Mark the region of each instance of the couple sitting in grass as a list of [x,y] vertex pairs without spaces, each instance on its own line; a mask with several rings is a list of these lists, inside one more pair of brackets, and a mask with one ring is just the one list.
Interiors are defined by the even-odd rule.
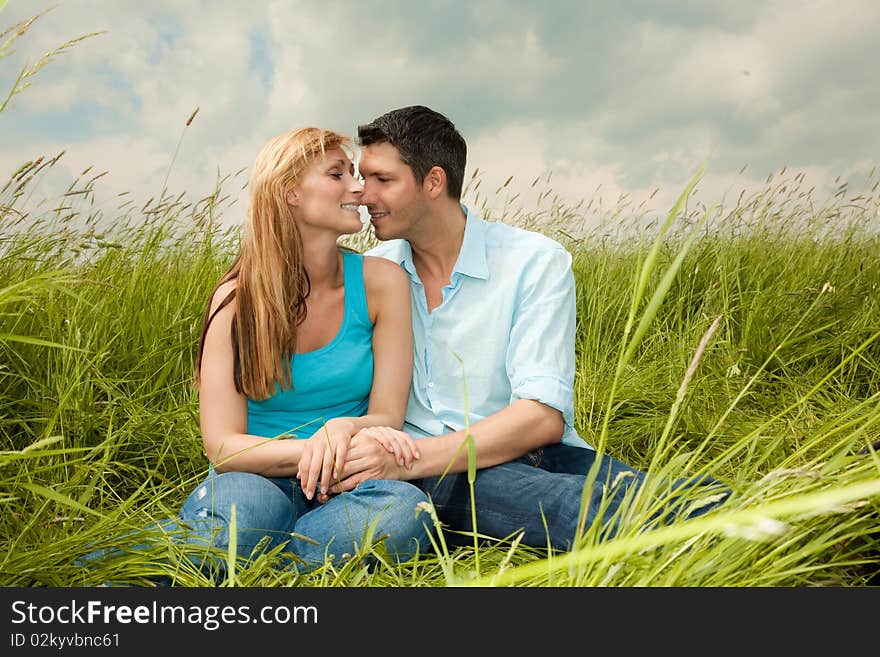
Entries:
[[[537,233],[483,220],[461,203],[467,144],[449,119],[424,106],[396,109],[358,128],[359,177],[355,176],[350,143],[343,135],[308,127],[279,135],[263,146],[251,174],[246,228],[239,256],[215,288],[205,313],[197,364],[201,432],[211,471],[185,502],[177,518],[160,523],[168,538],[206,547],[201,567],[224,568],[223,560],[206,556],[225,554],[232,544],[242,560],[273,550],[303,572],[381,546],[390,557],[402,562],[431,549],[439,524],[452,542],[480,536],[561,550],[572,550],[587,531],[611,538],[627,520],[619,510],[644,488],[657,502],[641,521],[649,525],[704,513],[722,504],[731,491],[710,477],[676,478],[649,486],[646,473],[592,449],[574,429],[575,288],[570,255],[559,243]],[[338,247],[338,238],[361,230],[359,207],[366,205],[379,245],[364,255]]]

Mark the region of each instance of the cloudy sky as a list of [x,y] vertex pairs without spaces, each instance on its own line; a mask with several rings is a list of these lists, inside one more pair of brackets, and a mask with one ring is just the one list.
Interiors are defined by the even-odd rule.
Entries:
[[[308,123],[354,134],[358,125],[394,107],[423,103],[451,117],[469,143],[468,175],[477,167],[487,196],[511,175],[515,177],[502,194],[522,193],[520,203],[528,203],[532,180],[550,174],[552,191],[571,203],[602,196],[608,204],[625,194],[637,204],[659,189],[645,206],[664,212],[705,160],[709,164],[699,194],[713,202],[760,183],[783,168],[805,174],[806,184],[830,190],[837,179],[860,181],[880,159],[880,2],[876,0],[641,0],[475,1],[269,0],[154,0],[148,3],[117,0],[8,0],[0,13],[0,32],[51,7],[0,61],[0,97],[4,97],[21,69],[71,38],[102,31],[54,59],[0,116],[0,178],[5,180],[23,161],[67,151],[41,184],[48,189],[63,188],[85,167],[109,171],[95,186],[100,198],[124,192],[146,199],[160,191],[167,174],[169,190],[197,199],[211,192],[218,176],[244,170],[231,192],[238,195],[257,151],[270,136]],[[197,107],[200,111],[183,136],[172,170],[168,171],[187,119]],[[224,220],[239,223],[242,214],[232,210]]]

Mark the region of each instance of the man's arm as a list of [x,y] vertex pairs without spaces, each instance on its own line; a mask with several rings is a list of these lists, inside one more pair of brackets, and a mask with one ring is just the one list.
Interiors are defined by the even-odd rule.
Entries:
[[[422,457],[413,462],[410,469],[399,464],[395,459],[373,436],[374,428],[366,428],[354,436],[339,481],[330,488],[330,494],[351,490],[361,482],[373,479],[411,480],[440,475],[446,472],[453,473],[466,471],[468,466],[468,451],[465,444],[466,434],[464,430],[416,440]],[[476,468],[484,468],[510,461],[536,448],[559,441],[563,430],[562,413],[534,400],[517,400],[500,411],[474,424],[470,429],[476,448]],[[403,440],[409,439],[408,434],[398,432]]]
[[[559,442],[563,434],[564,424],[561,412],[540,402],[529,399],[518,399],[503,409],[471,426],[470,433],[475,441],[476,453],[476,468],[483,468],[514,460],[534,449]],[[445,471],[460,472],[467,470],[468,456],[466,447],[461,447],[466,438],[466,430],[462,430],[418,440],[421,457],[406,474],[405,479],[413,479],[437,475]]]
[[[536,249],[526,257],[517,289],[516,304],[504,362],[496,365],[504,370],[510,385],[510,398],[507,406],[471,425],[470,432],[475,439],[477,468],[482,468],[514,460],[533,450],[562,440],[566,424],[573,424],[574,343],[575,339],[575,288],[570,255],[560,244]],[[465,429],[448,434],[418,441],[422,457],[417,467],[431,470],[424,476],[441,473],[447,466],[466,437]],[[467,455],[464,449],[451,465],[450,472],[463,471],[467,468]],[[495,275],[508,275],[506,271]]]

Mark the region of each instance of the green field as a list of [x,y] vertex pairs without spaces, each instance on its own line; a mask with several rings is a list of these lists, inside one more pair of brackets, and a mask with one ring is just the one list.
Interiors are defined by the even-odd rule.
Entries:
[[[95,546],[130,546],[128,533],[175,512],[208,470],[199,435],[197,390],[192,385],[196,343],[207,296],[237,250],[241,210],[228,201],[233,179],[221,178],[214,194],[196,201],[166,192],[141,203],[141,189],[119,197],[112,208],[95,194],[98,171],[85,170],[64,193],[41,198],[39,183],[61,154],[26,161],[0,189],[0,586],[90,586],[105,582],[150,586],[157,575],[183,586],[726,586],[859,586],[880,584],[880,303],[880,181],[872,170],[862,191],[842,183],[826,197],[805,186],[803,173],[782,171],[767,178],[764,188],[709,208],[695,198],[691,181],[667,216],[651,217],[621,198],[610,207],[593,198],[568,206],[546,188],[533,208],[501,187],[484,197],[474,176],[465,200],[495,219],[545,232],[564,243],[573,255],[577,291],[576,430],[594,446],[658,476],[709,473],[729,483],[736,495],[721,509],[696,519],[644,531],[663,491],[646,489],[621,507],[616,539],[599,542],[598,527],[588,527],[575,550],[553,554],[504,541],[465,537],[469,547],[449,548],[439,532],[435,551],[404,565],[393,565],[369,543],[340,569],[328,564],[307,576],[278,567],[278,553],[263,554],[248,565],[229,561],[228,575],[216,581],[192,567],[183,549],[166,539],[85,570],[73,562]],[[23,70],[0,107],[25,90],[42,67],[87,36],[63,44]],[[31,25],[0,33],[0,58]],[[373,239],[366,230],[347,242],[362,251]]]
[[[164,573],[182,585],[439,586],[467,584],[582,586],[857,586],[869,583],[877,570],[880,457],[866,446],[880,437],[880,249],[877,184],[855,201],[850,191],[819,203],[795,181],[780,178],[730,208],[687,207],[689,195],[651,235],[636,228],[648,219],[629,214],[631,239],[602,238],[619,215],[611,212],[594,232],[574,238],[571,226],[585,221],[584,211],[555,201],[516,213],[516,221],[562,240],[574,256],[577,296],[576,428],[592,445],[657,474],[708,472],[728,482],[738,493],[725,510],[644,533],[638,526],[651,512],[651,495],[639,497],[623,508],[624,532],[602,544],[591,530],[571,553],[548,554],[507,541],[473,541],[473,548],[439,548],[410,564],[394,567],[368,546],[341,570],[328,565],[308,577],[273,567],[274,553],[234,568],[232,577],[217,582],[194,570],[171,542],[111,560],[89,573],[72,562],[92,545],[126,545],[115,537],[175,511],[207,470],[198,431],[197,391],[191,386],[197,334],[207,296],[236,251],[240,229],[224,227],[221,215],[235,216],[222,191],[192,204],[167,195],[142,206],[123,201],[110,228],[93,206],[94,182],[87,171],[60,199],[36,204],[28,190],[54,161],[46,158],[18,171],[0,192],[0,499],[3,505],[1,586],[80,586],[108,581],[149,585],[148,577]],[[373,239],[366,231],[348,242],[361,250]],[[380,557],[372,569],[361,556]]]

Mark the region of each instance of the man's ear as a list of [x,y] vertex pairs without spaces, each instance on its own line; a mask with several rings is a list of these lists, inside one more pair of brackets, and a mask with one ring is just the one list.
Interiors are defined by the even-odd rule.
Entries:
[[447,182],[446,173],[443,167],[433,166],[426,175],[423,184],[423,188],[432,200],[439,198],[441,194],[445,192]]

